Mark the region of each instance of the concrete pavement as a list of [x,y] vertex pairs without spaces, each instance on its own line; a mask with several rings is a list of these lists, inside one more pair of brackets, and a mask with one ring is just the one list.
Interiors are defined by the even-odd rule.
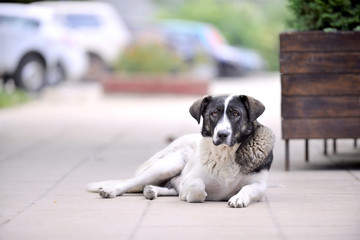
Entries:
[[323,141],[310,140],[310,163],[304,163],[304,141],[290,141],[291,172],[284,172],[284,144],[281,139],[280,124],[280,82],[278,74],[263,74],[240,79],[214,82],[211,86],[210,93],[228,93],[232,92],[251,95],[262,101],[268,107],[259,121],[275,130],[277,138],[266,201],[252,204],[244,209],[229,209],[226,202],[207,202],[203,204],[191,204],[181,201],[176,197],[161,197],[153,201],[146,200],[142,195],[128,195],[112,199],[102,199],[96,194],[85,192],[85,185],[92,181],[130,177],[140,163],[165,146],[167,137],[175,137],[188,133],[199,132],[200,127],[188,113],[188,108],[197,96],[149,95],[126,94],[115,96],[103,96],[97,85],[70,85],[47,91],[40,99],[15,108],[0,110],[0,239],[91,239],[112,238],[124,240],[129,239],[259,239],[360,239],[360,149],[353,149],[352,140],[338,140],[338,155],[322,156]]

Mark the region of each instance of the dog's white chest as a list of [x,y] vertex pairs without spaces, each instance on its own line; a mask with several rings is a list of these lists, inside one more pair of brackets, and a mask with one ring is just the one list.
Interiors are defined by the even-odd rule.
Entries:
[[224,179],[224,181],[235,178],[237,178],[240,171],[239,166],[235,161],[235,154],[238,146],[231,147],[223,146],[216,146],[208,142],[210,140],[204,139],[201,143],[199,154],[200,154],[199,158],[203,167],[205,171],[217,178]]
[[207,196],[207,200],[226,200],[240,190],[242,186],[242,176],[239,167],[235,161],[235,153],[238,146],[232,148],[224,146],[216,146],[211,143],[212,139],[203,139],[199,143],[199,150],[195,155],[191,162],[189,162],[183,171],[182,176],[183,183],[193,181],[197,178],[201,178],[205,185]]

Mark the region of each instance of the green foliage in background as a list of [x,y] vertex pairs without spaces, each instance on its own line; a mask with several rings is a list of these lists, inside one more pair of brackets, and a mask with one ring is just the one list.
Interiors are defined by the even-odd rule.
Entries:
[[135,44],[128,47],[120,57],[116,64],[116,70],[123,73],[128,74],[144,73],[148,74],[152,74],[156,75],[170,73],[177,73],[183,70],[183,65],[179,58],[173,53],[168,50],[164,47],[160,45],[156,44]]
[[230,45],[239,46],[250,48],[258,51],[264,58],[268,62],[270,70],[278,70],[279,66],[278,55],[278,34],[285,29],[288,12],[286,6],[286,0],[252,1],[248,0],[240,1],[218,0],[190,0],[178,1],[174,6],[174,1],[164,0],[157,0],[158,4],[166,8],[158,14],[159,18],[173,18],[191,20],[211,23],[219,29],[225,37]]
[[19,104],[24,103],[30,100],[30,97],[24,91],[18,90],[14,90],[14,91],[10,93],[2,90],[0,90],[0,108],[2,108],[14,106]]
[[[34,2],[45,1],[49,1],[47,0],[1,0],[0,2],[5,3],[3,2],[8,3],[25,3],[25,4]],[[87,0],[75,0],[78,1],[89,1]]]
[[293,19],[289,20],[289,26],[297,30],[323,30],[327,31],[336,30],[360,30],[360,1],[356,0],[326,0],[328,1],[320,0],[288,0],[289,4],[288,6],[294,16]]

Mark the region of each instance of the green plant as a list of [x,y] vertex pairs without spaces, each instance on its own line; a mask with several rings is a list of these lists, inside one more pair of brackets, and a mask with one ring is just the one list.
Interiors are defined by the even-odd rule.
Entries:
[[294,17],[288,21],[289,26],[297,30],[323,30],[327,31],[336,30],[360,30],[360,1],[350,0],[288,0],[289,3],[288,8],[293,12]]
[[177,73],[183,70],[183,66],[179,58],[175,54],[164,47],[158,44],[135,44],[128,47],[120,57],[116,64],[116,70],[122,73],[131,74],[139,73],[148,74],[152,74]]
[[20,90],[16,90],[10,93],[6,92],[7,91],[0,90],[0,108],[3,108],[17,105],[29,101],[30,99],[29,95],[25,93],[26,92]]

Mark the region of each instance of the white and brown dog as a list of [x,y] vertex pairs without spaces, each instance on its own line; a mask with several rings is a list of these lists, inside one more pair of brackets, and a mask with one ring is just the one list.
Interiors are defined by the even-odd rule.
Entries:
[[265,110],[264,104],[253,98],[243,95],[225,95],[221,96],[206,96],[196,101],[190,108],[190,113],[199,123],[202,116],[203,124],[201,134],[186,135],[177,139],[164,149],[153,156],[140,167],[135,177],[124,181],[110,181],[91,183],[87,186],[88,191],[99,192],[102,198],[112,198],[128,192],[143,192],[147,199],[153,199],[159,196],[179,195],[180,199],[190,202],[219,201],[228,201],[228,207],[245,207],[251,202],[262,200],[267,186],[267,179],[273,156],[272,150],[274,145],[275,137],[270,129],[260,124],[256,120]]

